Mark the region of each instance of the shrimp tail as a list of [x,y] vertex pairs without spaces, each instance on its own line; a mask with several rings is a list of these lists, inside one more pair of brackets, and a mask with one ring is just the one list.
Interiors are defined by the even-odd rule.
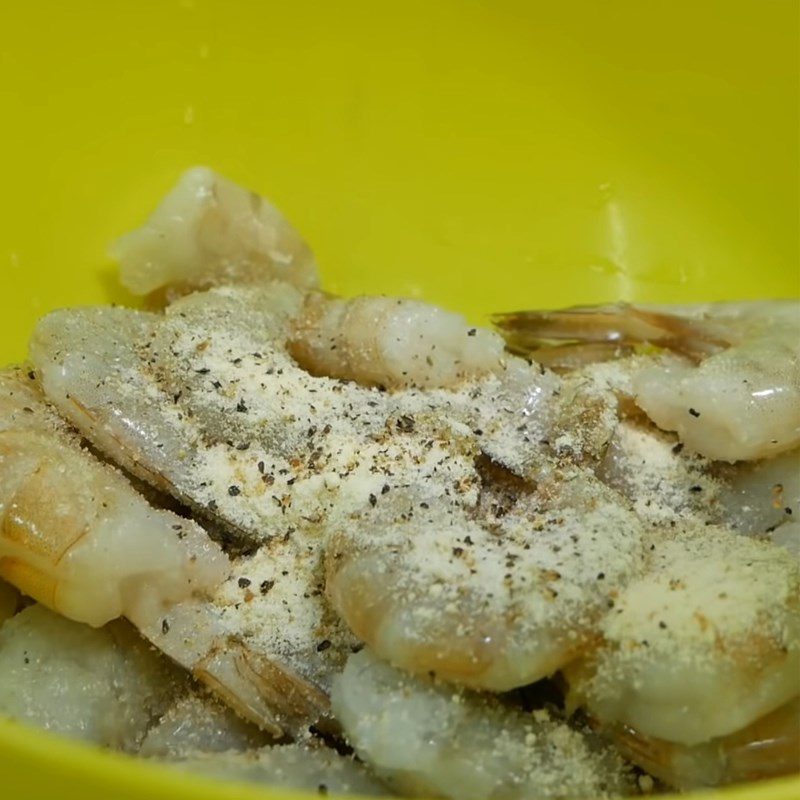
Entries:
[[[537,351],[541,357],[549,357],[549,350],[563,347],[565,342],[590,348],[583,363],[594,356],[600,356],[600,360],[606,360],[633,347],[648,344],[668,349],[698,361],[725,348],[729,343],[722,328],[705,320],[695,320],[660,310],[650,310],[623,303],[596,306],[578,306],[552,311],[531,310],[494,314],[491,319],[513,352],[530,355]],[[573,345],[573,359],[576,349]]]

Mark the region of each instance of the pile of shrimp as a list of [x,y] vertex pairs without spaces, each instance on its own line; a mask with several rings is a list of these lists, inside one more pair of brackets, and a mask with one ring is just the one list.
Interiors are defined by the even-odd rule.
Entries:
[[384,297],[337,298],[321,291],[313,253],[290,223],[267,201],[202,167],[188,171],[143,226],[114,245],[124,286],[144,298],[144,310],[107,307],[64,309],[42,318],[31,336],[28,361],[0,374],[0,715],[50,731],[212,777],[329,792],[481,799],[612,797],[764,779],[800,772],[800,302],[782,301],[675,307],[602,306],[497,315],[494,330],[474,327],[457,315],[418,301]]

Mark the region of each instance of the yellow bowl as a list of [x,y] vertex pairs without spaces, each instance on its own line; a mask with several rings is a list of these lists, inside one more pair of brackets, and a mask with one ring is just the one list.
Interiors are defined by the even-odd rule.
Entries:
[[[417,295],[461,309],[477,321],[492,310],[621,299],[670,301],[796,295],[800,290],[798,239],[797,21],[795,0],[671,0],[544,3],[527,0],[410,0],[381,8],[369,0],[266,2],[191,0],[140,0],[125,3],[45,0],[4,6],[0,23],[0,139],[3,173],[0,273],[6,279],[0,299],[0,362],[24,358],[27,334],[38,316],[55,306],[124,299],[104,254],[108,240],[138,223],[184,167],[202,162],[269,195],[305,233],[317,252],[328,288],[346,293],[383,292]],[[285,791],[262,793],[186,778],[2,722],[0,729],[0,783],[7,798],[168,798],[297,797]],[[786,800],[800,796],[800,781],[792,779],[702,797]]]

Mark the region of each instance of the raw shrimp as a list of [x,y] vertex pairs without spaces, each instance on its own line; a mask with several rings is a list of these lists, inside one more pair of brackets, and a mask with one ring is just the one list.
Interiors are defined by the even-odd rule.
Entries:
[[367,768],[352,758],[340,755],[331,749],[307,744],[289,744],[263,748],[258,751],[198,754],[188,755],[163,762],[188,773],[233,781],[260,784],[271,788],[280,787],[312,791],[322,796],[331,793],[353,795],[384,796],[389,794],[383,784],[371,775]]
[[584,471],[558,472],[535,487],[509,476],[490,475],[477,507],[469,514],[446,497],[428,499],[422,486],[387,508],[387,518],[373,526],[342,526],[326,549],[327,591],[333,605],[357,635],[389,662],[415,673],[435,672],[441,678],[481,689],[506,690],[546,677],[593,646],[598,624],[612,599],[641,567],[643,527],[637,517],[627,509],[619,496]]
[[800,694],[800,565],[785,549],[703,524],[653,538],[649,551],[649,565],[644,577],[623,589],[597,631],[604,637],[601,646],[584,662],[567,667],[571,705],[586,705],[590,714],[604,724],[623,723],[642,735],[690,746],[737,732]]
[[354,380],[366,385],[379,385],[388,388],[415,386],[423,388],[453,387],[466,378],[491,372],[501,372],[504,366],[502,338],[489,330],[469,326],[462,316],[419,301],[386,297],[362,297],[346,300],[312,293],[307,298],[303,312],[295,323],[289,346],[290,351],[300,364],[314,374]]
[[160,608],[212,587],[228,573],[227,559],[196,524],[148,505],[118,472],[102,464],[84,450],[37,393],[32,378],[12,371],[0,374],[0,575],[25,593],[69,618],[99,626],[119,616],[157,617]]
[[681,745],[647,737],[626,726],[616,726],[612,734],[615,745],[625,757],[669,785],[682,790],[773,778],[800,772],[800,699],[795,699],[733,734],[692,746]]
[[498,317],[498,324],[508,333],[516,349],[528,350],[533,340],[570,339],[582,342],[653,343],[692,356],[699,364],[680,364],[644,371],[634,378],[635,401],[661,429],[676,431],[685,445],[712,459],[731,461],[765,458],[800,446],[800,302],[770,301],[645,308],[611,306],[555,312],[525,312]]
[[153,720],[162,714],[178,693],[187,690],[188,677],[141,639],[130,625],[120,620],[98,629],[65,619],[36,604],[20,612],[0,628],[0,714],[7,717],[71,737],[109,747],[135,751]]
[[[346,462],[348,450],[386,435],[388,426],[409,427],[417,415],[437,415],[445,420],[440,427],[471,431],[480,449],[523,476],[536,471],[537,463],[558,452],[578,460],[600,456],[616,424],[616,400],[611,392],[598,390],[586,381],[566,381],[512,358],[499,375],[490,373],[453,386],[424,391],[409,389],[391,394],[307,373],[289,355],[293,321],[302,317],[302,294],[283,283],[261,288],[229,288],[193,295],[169,307],[165,318],[123,309],[82,309],[52,313],[39,323],[30,344],[31,357],[40,371],[46,393],[64,415],[110,457],[134,473],[200,510],[231,501],[197,476],[198,451],[206,441],[246,450],[260,444],[270,457],[296,463],[314,452],[333,454]],[[462,338],[476,348],[464,350],[471,369],[479,369],[484,346],[480,337],[469,337],[467,328]],[[412,352],[406,366],[415,379],[446,381],[456,376],[421,372]],[[261,524],[238,531],[240,538],[262,541],[267,532]],[[290,462],[274,470],[298,480]],[[342,332],[354,340],[365,333],[346,328]],[[347,463],[331,466],[338,474],[347,471]],[[446,349],[446,325],[439,344]],[[367,380],[364,374],[350,374],[351,378]],[[384,372],[384,383],[397,379]]]
[[253,724],[244,720],[209,694],[195,690],[191,690],[173,701],[154,725],[149,728],[137,751],[140,756],[178,758],[200,753],[247,751],[267,745],[269,737]]
[[[616,419],[613,404],[588,392],[585,404],[578,388],[516,360],[500,378],[492,373],[454,390],[384,392],[306,373],[286,353],[286,332],[300,308],[298,292],[284,284],[257,289],[227,288],[190,296],[169,307],[165,318],[119,309],[87,309],[50,315],[38,327],[30,348],[46,391],[59,408],[99,448],[132,471],[217,519],[247,545],[270,543],[266,550],[235,567],[255,586],[274,580],[277,547],[297,600],[288,607],[305,610],[295,620],[287,617],[273,591],[239,607],[242,591],[232,578],[211,604],[188,603],[178,616],[206,632],[187,650],[183,628],[170,614],[170,633],[162,637],[151,622],[143,627],[150,639],[212,686],[219,677],[229,695],[241,694],[240,667],[223,669],[212,659],[214,677],[208,674],[209,653],[236,653],[219,644],[259,628],[298,633],[297,644],[260,640],[257,648],[295,687],[298,674],[311,682],[300,694],[319,715],[332,667],[338,665],[354,641],[329,623],[323,626],[332,635],[320,636],[322,620],[334,618],[318,596],[303,597],[306,586],[323,586],[316,569],[328,536],[342,527],[369,530],[396,525],[391,535],[410,535],[415,523],[404,526],[409,503],[432,506],[452,500],[465,523],[481,482],[473,463],[482,450],[522,474],[542,470],[557,452],[581,455],[590,445],[599,451]],[[599,594],[637,561],[636,520],[620,511],[624,522],[611,538],[620,544],[616,566],[604,561],[596,569],[609,575]],[[553,671],[580,643],[565,641],[575,632],[571,629],[537,661],[536,670]],[[241,712],[262,724],[270,724],[265,703],[248,700]],[[409,500],[408,487],[425,486],[425,494]],[[284,709],[278,715],[296,722],[298,708]],[[520,673],[503,681],[530,680],[529,665]],[[562,430],[549,447],[544,434]],[[519,536],[530,520],[515,519]],[[323,658],[314,653],[320,642],[326,642]],[[588,606],[600,606],[605,600],[594,596]],[[460,669],[480,673],[473,662]],[[290,696],[279,689],[275,700]]]
[[396,790],[407,796],[437,796],[468,800],[585,797],[605,797],[631,792],[636,782],[620,757],[598,739],[550,718],[547,712],[528,714],[503,706],[500,702],[407,675],[380,661],[367,650],[351,657],[334,687],[333,706],[347,737],[361,758]]
[[[451,441],[413,438],[408,434],[389,442],[386,423],[408,424],[379,405],[380,392],[309,376],[270,343],[270,328],[257,322],[271,314],[277,303],[267,292],[239,291],[195,295],[171,307],[161,330],[147,331],[154,318],[133,312],[95,310],[52,316],[40,327],[32,347],[47,392],[95,444],[136,473],[177,494],[262,548],[234,563],[234,575],[209,602],[190,600],[160,618],[134,619],[151,640],[237,707],[241,714],[272,731],[295,730],[326,715],[329,679],[357,641],[328,609],[323,596],[321,545],[329,520],[371,509],[370,498],[380,496],[386,484],[423,477],[426,458],[432,470],[450,457]],[[150,365],[131,343],[139,339],[156,364]],[[284,371],[282,382],[271,376]]]
[[230,282],[258,282],[278,278],[303,287],[312,287],[318,284],[317,267],[311,250],[299,234],[275,207],[259,195],[241,188],[204,167],[196,167],[184,173],[176,185],[165,197],[143,227],[124,236],[114,244],[112,255],[120,261],[122,283],[135,294],[147,294],[166,289],[168,299],[195,289]]

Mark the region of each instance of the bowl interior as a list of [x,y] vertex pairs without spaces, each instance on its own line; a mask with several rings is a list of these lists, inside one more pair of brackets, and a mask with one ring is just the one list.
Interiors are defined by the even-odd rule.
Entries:
[[[55,306],[127,300],[104,253],[110,239],[137,224],[185,167],[203,162],[271,197],[302,230],[317,252],[327,288],[345,293],[382,292],[420,296],[461,310],[478,322],[490,311],[612,300],[682,301],[800,294],[798,224],[798,39],[795,3],[750,0],[561,2],[416,0],[378,9],[367,0],[268,2],[193,0],[139,0],[135,3],[43,2],[7,5],[0,13],[0,138],[4,185],[0,234],[0,362],[24,359],[28,334],[37,317]],[[0,723],[0,780],[15,797],[45,797],[56,781],[76,797],[108,796],[184,798],[233,796],[227,788],[178,780]],[[788,800],[800,793],[797,780],[760,787],[747,796]]]

